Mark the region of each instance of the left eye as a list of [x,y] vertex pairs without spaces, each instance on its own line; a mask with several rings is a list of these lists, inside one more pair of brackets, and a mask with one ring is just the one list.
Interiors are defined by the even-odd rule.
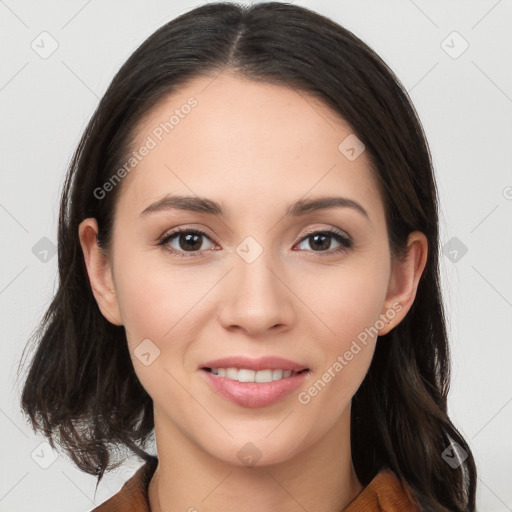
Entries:
[[[328,249],[332,249],[333,253],[345,249],[351,248],[351,242],[347,237],[336,231],[328,230],[326,231],[317,231],[309,234],[301,240],[301,244],[310,241],[314,243],[309,242],[311,249],[315,252],[332,252]],[[333,239],[340,245],[333,249],[330,246]]]

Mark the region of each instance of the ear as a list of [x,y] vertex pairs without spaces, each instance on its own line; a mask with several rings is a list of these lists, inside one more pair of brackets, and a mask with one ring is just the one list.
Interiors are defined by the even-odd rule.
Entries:
[[409,234],[407,245],[406,252],[403,256],[393,258],[392,263],[392,268],[386,297],[381,317],[385,323],[384,327],[379,330],[379,335],[387,334],[393,328],[404,318],[411,307],[415,299],[419,281],[426,265],[428,249],[428,242],[426,237],[422,232],[416,231]]
[[122,325],[120,310],[114,286],[110,261],[102,249],[98,245],[97,240],[98,228],[96,218],[87,218],[80,223],[79,228],[79,238],[92,291],[101,312],[106,319],[115,325]]

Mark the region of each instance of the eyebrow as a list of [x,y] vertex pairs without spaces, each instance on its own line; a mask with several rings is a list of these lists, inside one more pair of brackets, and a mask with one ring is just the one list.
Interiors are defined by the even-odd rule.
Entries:
[[[220,217],[226,217],[226,211],[221,204],[209,199],[196,196],[173,195],[169,194],[148,206],[141,212],[140,216],[143,217],[153,213],[175,209],[179,210],[205,213]],[[311,212],[334,208],[350,208],[355,210],[370,220],[368,213],[364,207],[359,203],[351,199],[337,196],[331,196],[327,197],[321,197],[314,199],[300,199],[289,206],[285,213],[285,217],[297,217]]]

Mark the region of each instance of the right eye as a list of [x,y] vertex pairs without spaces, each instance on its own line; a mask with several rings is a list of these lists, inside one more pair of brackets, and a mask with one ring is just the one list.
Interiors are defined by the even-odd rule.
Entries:
[[201,256],[201,252],[208,249],[204,247],[204,238],[211,240],[204,232],[196,229],[188,229],[178,228],[163,236],[158,245],[162,246],[167,250],[177,256],[184,257],[194,257]]

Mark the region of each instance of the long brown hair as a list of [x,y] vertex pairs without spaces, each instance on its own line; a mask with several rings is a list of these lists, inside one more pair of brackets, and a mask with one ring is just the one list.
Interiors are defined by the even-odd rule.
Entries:
[[[136,377],[128,350],[124,328],[110,324],[101,314],[91,291],[78,238],[78,225],[84,218],[95,217],[99,223],[99,245],[109,248],[115,202],[121,185],[102,198],[93,192],[113,176],[130,151],[131,139],[139,121],[157,102],[188,80],[201,75],[214,75],[227,68],[253,80],[290,86],[318,97],[349,123],[366,148],[384,200],[391,252],[401,254],[409,233],[418,229],[428,237],[428,258],[413,305],[403,321],[379,340],[369,371],[352,400],[352,458],[359,481],[365,486],[382,468],[389,468],[403,481],[424,511],[475,511],[476,469],[470,447],[447,416],[447,402],[450,374],[450,358],[438,271],[438,203],[430,153],[419,118],[403,86],[389,68],[363,41],[326,17],[299,6],[272,2],[243,6],[227,3],[209,3],[182,15],[157,30],[130,57],[115,76],[88,125],[72,158],[62,194],[58,233],[59,287],[34,337],[37,346],[22,391],[21,404],[33,427],[59,443],[79,468],[101,479],[105,471],[115,467],[112,456],[115,447],[128,447],[145,459],[153,459],[144,449],[154,427],[152,401]],[[453,441],[465,451],[465,461],[453,469],[441,456]]]

